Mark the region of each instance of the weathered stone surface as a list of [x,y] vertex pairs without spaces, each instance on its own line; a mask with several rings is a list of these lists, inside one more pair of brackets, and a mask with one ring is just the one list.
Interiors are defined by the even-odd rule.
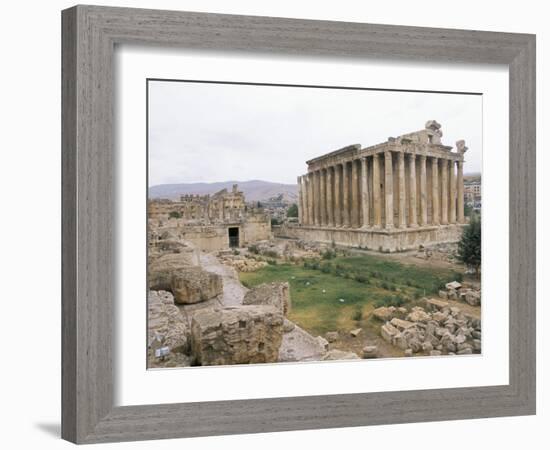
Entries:
[[392,344],[397,347],[403,350],[406,350],[409,346],[408,342],[405,335],[402,333],[398,333],[393,337]]
[[296,327],[295,323],[285,318],[284,320],[283,327],[283,332],[286,333],[292,332],[295,328]]
[[443,322],[447,319],[448,315],[440,311],[437,311],[432,314],[432,319],[438,322],[439,323]]
[[368,359],[377,358],[378,356],[378,347],[375,345],[368,345],[363,348],[363,357],[364,359]]
[[458,294],[457,290],[453,289],[449,289],[447,292],[447,298],[450,300],[458,300],[459,297]]
[[479,352],[481,351],[481,340],[479,339],[473,339],[472,343],[474,351]]
[[385,322],[390,320],[394,317],[396,309],[396,308],[392,306],[388,307],[383,306],[373,310],[372,315],[379,320],[383,321]]
[[326,339],[321,336],[319,336],[318,335],[317,340],[319,344],[324,350],[328,350],[329,344],[329,343]]
[[427,353],[429,353],[433,350],[433,346],[431,342],[427,340],[422,345],[422,350]]
[[426,300],[426,305],[428,310],[431,311],[435,311],[442,310],[445,308],[449,307],[449,303],[445,301],[433,298],[431,298]]
[[393,318],[390,322],[393,326],[402,331],[415,325],[414,324],[413,322],[412,322],[396,318]]
[[447,299],[447,291],[441,290],[438,293],[439,297],[444,298],[442,299]]
[[182,352],[187,349],[189,331],[185,322],[178,309],[174,304],[174,300],[172,294],[166,291],[149,291],[148,296],[148,319],[147,323],[148,331],[148,344],[150,348],[169,347],[170,351],[177,351]]
[[244,305],[269,305],[273,306],[283,314],[286,316],[290,312],[291,306],[289,282],[274,282],[272,283],[265,283],[253,288],[245,295],[243,302]]
[[411,312],[407,315],[407,320],[413,322],[425,322],[430,320],[431,319],[431,315],[425,312],[422,308],[418,307],[414,307]]
[[442,354],[443,353],[439,350],[431,350],[429,354],[431,356],[441,356]]
[[325,337],[329,343],[332,343],[338,340],[339,336],[339,333],[336,331],[332,331],[334,332],[327,332],[325,335]]
[[407,357],[411,357],[413,356],[413,352],[411,348],[405,350],[404,355]]
[[384,340],[390,343],[392,343],[393,337],[399,333],[399,330],[393,326],[389,321],[381,327],[381,335]]
[[154,260],[149,262],[148,267],[148,282],[150,290],[171,290],[171,285],[172,275],[175,271],[193,266],[192,261],[186,253],[169,253],[161,256]]
[[445,285],[446,289],[451,290],[449,289],[457,290],[461,288],[462,286],[462,284],[456,281],[451,281],[453,282],[450,282]]
[[471,348],[469,347],[465,348],[462,348],[464,349],[458,351],[457,354],[460,355],[466,355],[471,354],[473,353]]
[[347,352],[335,349],[333,349],[326,353],[324,357],[322,358],[324,361],[335,360],[351,360],[360,359],[358,355],[352,352]]
[[254,305],[243,306],[199,311],[193,316],[191,328],[191,341],[192,353],[197,364],[204,365],[222,365],[277,362],[283,331],[283,315],[272,306]]
[[479,306],[481,302],[481,295],[480,291],[469,290],[464,293],[464,295],[460,297],[467,303],[472,306]]
[[354,329],[350,331],[350,335],[353,337],[357,337],[362,331],[362,329],[360,328],[356,328],[358,329]]
[[169,253],[161,256],[149,263],[148,270],[148,279],[149,289],[154,290],[162,290],[171,291],[174,295],[176,303],[188,304],[200,302],[213,298],[222,293],[223,287],[222,279],[219,275],[205,271],[201,268],[193,264],[195,258],[187,253]]
[[171,285],[171,290],[174,296],[176,303],[185,304],[191,304],[196,303],[214,298],[223,293],[223,284],[222,277],[217,274],[205,271],[199,267],[188,267],[183,269],[180,269],[172,274]]

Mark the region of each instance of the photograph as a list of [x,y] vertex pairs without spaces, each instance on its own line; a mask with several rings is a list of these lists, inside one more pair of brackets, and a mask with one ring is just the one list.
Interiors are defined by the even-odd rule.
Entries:
[[147,108],[147,282],[147,369],[246,364],[315,362],[410,357],[474,357],[482,353],[481,298],[481,262],[483,97],[480,93],[384,90],[368,87],[285,85],[247,82],[148,79],[146,84]]

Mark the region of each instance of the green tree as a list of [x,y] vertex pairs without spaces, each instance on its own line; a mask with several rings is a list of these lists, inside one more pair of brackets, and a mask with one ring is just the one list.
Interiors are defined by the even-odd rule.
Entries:
[[298,217],[298,207],[296,203],[294,203],[288,208],[287,213],[287,217]]
[[178,219],[182,217],[181,213],[177,211],[172,211],[169,213],[169,217],[172,218],[174,218]]
[[477,215],[472,215],[469,225],[464,230],[458,245],[458,255],[460,260],[468,267],[475,270],[478,275],[481,263],[481,221]]

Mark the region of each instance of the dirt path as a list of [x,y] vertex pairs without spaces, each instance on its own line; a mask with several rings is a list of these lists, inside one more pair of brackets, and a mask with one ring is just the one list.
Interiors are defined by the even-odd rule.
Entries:
[[212,254],[200,252],[200,263],[203,269],[209,272],[215,273],[221,276],[223,281],[223,295],[218,299],[223,306],[236,306],[242,304],[242,302],[247,290],[240,282],[236,270],[229,266],[223,264]]

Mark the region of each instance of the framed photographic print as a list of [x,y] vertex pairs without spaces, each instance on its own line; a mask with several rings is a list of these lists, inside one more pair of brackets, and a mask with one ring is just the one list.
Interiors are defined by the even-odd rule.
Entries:
[[528,414],[535,412],[535,82],[535,39],[533,35],[86,6],[63,10],[63,438],[79,443],[200,436]]

